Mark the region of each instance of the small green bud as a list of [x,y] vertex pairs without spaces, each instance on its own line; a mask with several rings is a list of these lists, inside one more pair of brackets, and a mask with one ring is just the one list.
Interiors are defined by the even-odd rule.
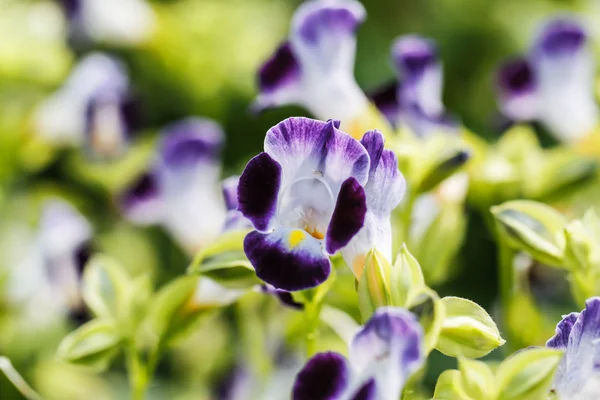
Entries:
[[422,271],[418,261],[409,251],[406,245],[403,244],[397,257],[393,267],[390,273],[390,289],[393,305],[398,306],[405,306],[409,299],[419,292],[425,287],[425,283]]
[[440,300],[445,308],[445,318],[443,322],[441,331],[436,348],[442,353],[452,357],[480,358],[505,343],[501,336],[495,323],[484,309],[472,301],[457,297],[445,297]]
[[368,320],[376,308],[385,306],[392,305],[392,296],[390,290],[390,280],[391,266],[384,256],[375,249],[372,249],[367,255],[362,275],[359,280],[357,289],[361,314],[364,320]]
[[566,221],[562,215],[552,208],[544,204],[527,200],[516,200],[507,202],[499,206],[492,207],[492,212],[498,223],[499,230],[508,244],[513,248],[524,251],[540,262],[554,266],[561,266],[563,262],[563,257],[565,242],[563,231]]

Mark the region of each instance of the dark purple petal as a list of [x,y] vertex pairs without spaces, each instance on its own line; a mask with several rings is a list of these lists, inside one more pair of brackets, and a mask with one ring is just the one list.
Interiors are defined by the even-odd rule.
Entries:
[[376,383],[374,379],[370,379],[360,387],[350,400],[375,400],[377,395],[377,390]]
[[340,399],[350,381],[350,371],[345,358],[337,353],[327,352],[329,353],[319,353],[309,360],[302,370],[297,374],[293,389],[292,400],[335,400]]
[[224,134],[220,126],[213,121],[207,119],[197,118],[190,118],[173,124],[163,130],[164,138],[161,147],[161,157],[165,165],[172,168],[188,167],[193,166],[208,160],[218,160],[220,156],[224,140]]
[[277,199],[281,181],[281,176],[282,170],[280,164],[276,161],[268,154],[263,152],[251,160],[247,165],[239,180],[238,193],[239,210],[251,221],[256,229],[260,231],[266,231],[270,229],[276,213]]
[[76,249],[74,254],[75,264],[77,275],[80,280],[83,276],[84,270],[94,251],[93,245],[91,240],[87,240],[79,245]]
[[260,286],[262,291],[262,292],[273,296],[278,298],[278,299],[282,305],[298,310],[304,309],[304,304],[295,301],[291,293],[287,291],[274,288],[273,286],[266,284]]
[[425,73],[429,68],[436,67],[438,63],[437,49],[435,45],[432,41],[416,36],[411,35],[397,39],[392,48],[392,56],[397,69],[405,83],[410,84],[421,79]]
[[587,37],[585,30],[576,21],[568,19],[556,19],[547,24],[543,30],[538,40],[537,47],[541,51],[547,56],[552,57],[570,55],[582,48],[585,44]]
[[399,89],[400,83],[398,82],[393,82],[394,83],[385,86],[375,91],[369,96],[371,100],[378,109],[386,118],[393,127],[397,127],[397,125],[401,115],[401,104],[397,94],[401,90]]
[[244,252],[255,269],[258,277],[275,288],[287,291],[295,291],[307,289],[317,286],[326,280],[330,272],[330,262],[328,257],[323,253],[321,243],[307,233],[301,230],[281,229],[268,234],[264,234],[256,231],[249,233],[244,240]]
[[500,92],[509,95],[516,95],[524,93],[529,93],[535,90],[535,73],[534,69],[527,59],[516,59],[508,62],[501,66],[498,73],[498,85]]
[[547,341],[546,346],[551,348],[564,349],[567,347],[570,335],[573,327],[576,321],[580,314],[573,312],[563,317],[563,318],[557,325],[556,329],[556,333],[552,338]]
[[326,235],[326,249],[329,254],[333,254],[340,249],[349,243],[352,238],[363,226],[367,209],[365,191],[355,178],[351,177],[346,180],[342,185],[337,199],[336,204]]
[[133,185],[123,192],[120,197],[119,202],[120,208],[128,219],[135,223],[142,224],[152,224],[158,222],[162,213],[161,204],[161,193],[156,174],[152,172],[149,172],[144,174],[135,181]]
[[266,61],[259,71],[259,87],[261,91],[267,93],[275,91],[281,88],[295,83],[300,77],[300,68],[289,42],[285,42],[279,47],[271,58]]
[[322,1],[310,1],[303,4],[298,10],[295,16],[294,23],[295,31],[304,42],[313,45],[317,45],[326,38],[337,37],[342,37],[354,34],[356,30],[365,18],[365,13],[364,9],[360,3],[353,1],[323,2]]
[[225,204],[228,211],[237,210],[239,205],[238,200],[238,187],[240,176],[232,176],[222,181],[222,188]]

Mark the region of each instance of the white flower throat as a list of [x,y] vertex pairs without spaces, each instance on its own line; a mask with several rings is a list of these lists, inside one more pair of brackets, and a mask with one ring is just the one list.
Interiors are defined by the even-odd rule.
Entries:
[[304,230],[316,239],[324,239],[329,222],[331,218],[335,204],[333,193],[329,184],[323,179],[322,175],[319,171],[315,171],[313,176],[300,177],[287,186],[282,190],[277,209],[278,213],[277,218],[280,224],[288,228]]

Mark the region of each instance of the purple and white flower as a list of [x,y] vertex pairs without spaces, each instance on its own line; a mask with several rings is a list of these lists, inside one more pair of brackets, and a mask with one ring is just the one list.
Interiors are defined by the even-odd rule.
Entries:
[[516,121],[538,120],[559,140],[566,143],[576,142],[591,132],[597,127],[599,116],[594,96],[595,62],[588,44],[588,35],[584,28],[574,20],[562,18],[549,21],[543,28],[526,58],[505,64],[499,71],[498,86],[499,105],[504,115]]
[[165,128],[157,159],[151,171],[143,175],[121,198],[121,206],[127,218],[131,221],[141,225],[158,224],[163,226],[183,248],[192,254],[217,236],[225,224],[226,212],[220,185],[221,166],[220,157],[224,139],[224,134],[218,124],[207,119],[197,118],[189,118]]
[[424,362],[423,331],[414,315],[402,308],[386,307],[378,309],[368,322],[354,337],[350,344],[348,359],[337,353],[320,353],[310,359],[296,377],[292,395],[293,400],[398,400],[405,384],[410,375],[420,368]]
[[392,47],[392,56],[398,81],[392,85],[385,88],[372,97],[376,105],[394,127],[406,127],[418,136],[424,136],[437,132],[456,132],[457,124],[447,113],[442,102],[443,71],[439,58],[437,48],[433,41],[414,35],[408,35],[397,38]]
[[358,278],[361,274],[368,252],[375,247],[388,261],[392,262],[392,239],[391,212],[401,201],[406,188],[406,183],[403,176],[398,169],[397,157],[393,151],[384,149],[384,135],[377,131],[370,131],[365,134],[360,143],[366,148],[370,158],[369,179],[364,187],[366,198],[367,209],[363,228],[351,240],[347,246],[342,249],[342,256]]
[[126,148],[129,137],[137,127],[139,116],[130,89],[128,76],[123,65],[115,59],[104,54],[94,53],[81,60],[75,67],[61,88],[54,93],[39,106],[36,116],[36,131],[44,139],[53,144],[60,145],[85,146],[93,157],[108,158],[122,154]]
[[89,41],[122,45],[130,45],[139,43],[148,40],[153,31],[155,20],[154,12],[148,3],[144,0],[59,0],[62,6],[69,24],[69,33],[72,40],[76,42],[81,41]]
[[552,389],[561,399],[590,400],[597,398],[600,381],[600,298],[594,297],[587,300],[585,309],[579,313],[574,312],[567,315],[557,324],[556,333],[547,343],[547,347],[566,350],[556,373]]
[[245,253],[256,270],[257,276],[275,288],[290,291],[301,290],[317,286],[326,280],[330,272],[329,256],[346,246],[363,226],[367,209],[365,192],[363,186],[368,181],[369,167],[369,154],[362,144],[340,130],[338,121],[323,122],[306,118],[289,118],[270,129],[266,135],[264,152],[255,157],[249,162],[240,178],[238,190],[239,209],[252,223],[256,230],[247,235],[244,242]]
[[10,274],[8,289],[8,295],[11,300],[24,307],[24,313],[32,324],[49,324],[59,316],[78,316],[83,310],[80,288],[83,269],[90,255],[90,244],[92,237],[92,227],[85,217],[78,212],[72,205],[62,199],[53,199],[47,201],[42,207],[40,220],[36,229],[30,237],[23,242],[26,247],[21,255],[15,253],[13,262],[15,267]]
[[340,120],[345,124],[349,123],[367,112],[369,103],[368,99],[358,85],[354,77],[354,66],[356,47],[356,31],[365,18],[366,14],[364,7],[356,0],[311,0],[302,4],[294,15],[289,39],[278,48],[275,53],[262,67],[259,72],[259,86],[260,92],[253,107],[258,111],[277,106],[293,104],[304,106],[314,117],[324,120],[333,119]]

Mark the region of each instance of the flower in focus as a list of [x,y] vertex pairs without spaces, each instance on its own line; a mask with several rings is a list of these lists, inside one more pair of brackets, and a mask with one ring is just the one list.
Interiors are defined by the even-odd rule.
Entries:
[[224,135],[219,125],[207,119],[189,118],[165,128],[157,159],[151,171],[145,174],[122,196],[121,205],[126,216],[130,221],[142,225],[161,224],[185,250],[192,254],[216,237],[223,227],[225,220],[225,207],[220,188],[220,157]]
[[403,308],[385,307],[379,309],[355,336],[350,343],[348,360],[338,353],[320,353],[310,359],[297,376],[293,389],[292,400],[354,400],[371,399],[394,400],[399,399],[405,383],[410,376],[414,372],[424,363],[423,330],[414,316]]
[[370,131],[365,134],[360,143],[366,148],[370,158],[369,179],[364,187],[367,209],[363,228],[353,237],[348,245],[342,249],[342,254],[346,262],[352,269],[357,277],[360,277],[368,252],[375,247],[388,261],[392,263],[392,237],[391,212],[401,201],[406,188],[406,183],[398,168],[397,156],[390,150],[384,149],[384,137],[379,131]]
[[567,19],[555,19],[546,24],[526,58],[518,59],[503,65],[498,74],[498,90],[499,106],[505,116],[516,121],[539,120],[560,142],[571,143],[576,142],[592,132],[598,124],[598,108],[594,98],[595,62],[588,44],[588,33],[575,21]]
[[560,399],[587,400],[596,399],[600,385],[600,369],[599,365],[600,351],[598,345],[600,337],[600,297],[595,297],[587,300],[585,309],[580,313],[571,313],[565,316],[558,324],[556,328],[556,334],[547,342],[546,347],[566,350],[556,373],[553,388],[554,392],[558,394]]
[[94,53],[81,60],[68,77],[62,87],[40,105],[36,115],[36,132],[43,138],[52,144],[78,146],[83,144],[94,158],[110,158],[120,155],[125,151],[129,137],[137,127],[139,120],[135,102],[130,92],[129,79],[122,64],[112,57],[99,53]]
[[295,13],[289,38],[262,67],[259,72],[259,83],[260,93],[254,104],[256,111],[283,105],[296,104],[305,107],[313,116],[323,120],[334,119],[342,121],[346,130],[353,135],[354,129],[349,128],[368,112],[369,101],[354,79],[354,66],[356,46],[355,32],[365,18],[365,9],[359,2],[352,0],[312,0],[302,4]]
[[30,322],[43,324],[51,322],[58,314],[67,315],[77,318],[83,313],[83,305],[81,300],[80,285],[83,269],[90,255],[90,243],[92,236],[92,228],[88,221],[71,205],[63,200],[54,199],[46,202],[42,208],[41,215],[37,229],[32,239],[28,244],[26,253],[16,262],[10,278],[8,295],[15,303],[23,305]]
[[87,41],[125,45],[137,44],[146,40],[150,37],[154,27],[154,13],[149,4],[144,0],[59,0],[69,23],[69,35],[74,42]]
[[339,130],[339,121],[323,122],[306,118],[289,118],[270,129],[266,135],[264,152],[255,157],[249,162],[240,178],[238,190],[239,209],[252,223],[256,230],[247,235],[244,242],[244,249],[259,278],[278,289],[293,291],[315,287],[326,280],[330,272],[330,261],[328,256],[343,248],[363,226],[366,212],[366,201],[363,187],[369,176],[369,155],[361,143]]
[[443,83],[442,68],[435,44],[430,40],[414,35],[407,35],[397,39],[392,46],[392,56],[397,75],[398,81],[373,96],[373,100],[376,105],[394,127],[399,128],[405,126],[418,136],[424,136],[436,132],[456,132],[457,123],[446,113],[442,100],[442,87]]

